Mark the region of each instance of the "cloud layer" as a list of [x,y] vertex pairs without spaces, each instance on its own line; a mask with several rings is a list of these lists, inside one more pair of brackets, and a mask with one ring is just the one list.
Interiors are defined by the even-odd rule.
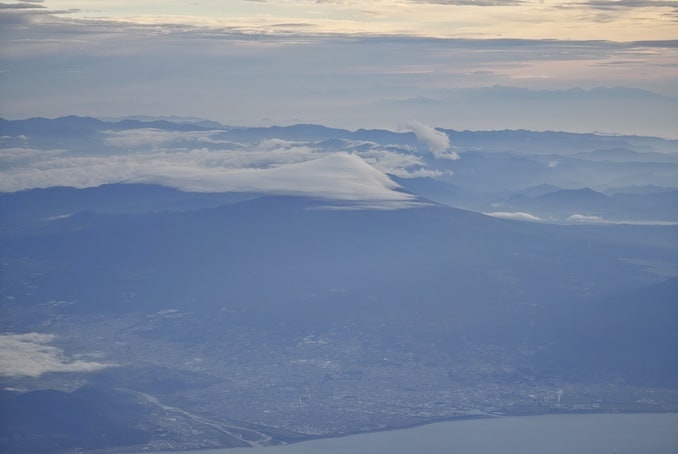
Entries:
[[492,36],[568,39],[585,37],[589,39],[609,39],[620,41],[632,34],[673,37],[671,13],[676,12],[676,3],[672,1],[649,1],[627,0],[614,1],[584,0],[565,3],[552,0],[382,0],[367,3],[355,0],[301,0],[251,1],[225,2],[216,0],[204,0],[199,3],[177,2],[133,2],[129,0],[97,1],[95,13],[89,0],[48,0],[39,4],[19,1],[4,4],[0,9],[17,13],[27,13],[68,17],[71,22],[92,20],[93,16],[100,20],[169,26],[225,28],[258,35],[323,34],[363,34],[485,38]]
[[[437,127],[460,129],[548,129],[587,132],[593,131],[675,136],[678,47],[675,32],[676,14],[668,2],[638,2],[472,1],[384,1],[372,2],[342,1],[198,2],[159,2],[100,1],[93,12],[92,3],[82,0],[48,0],[40,3],[12,2],[0,11],[0,76],[0,116],[12,118],[71,115],[120,116],[140,114],[197,116],[236,125],[260,126],[316,123],[345,128],[392,128],[410,117]],[[642,88],[671,98],[641,100],[632,94],[554,93],[574,88],[619,87]],[[491,88],[498,86],[530,89],[511,98]],[[484,95],[473,92],[479,87],[489,91]]]
[[0,376],[13,377],[23,376],[28,377],[37,377],[43,374],[53,372],[68,372],[73,373],[92,372],[114,366],[110,364],[79,360],[74,360],[64,355],[62,350],[48,344],[56,338],[52,335],[36,333],[27,333],[25,334],[0,334]]
[[279,194],[312,196],[334,200],[357,201],[382,201],[386,202],[405,201],[413,201],[414,197],[408,194],[396,191],[398,185],[394,183],[384,174],[366,164],[359,156],[342,153],[336,153],[324,157],[300,163],[288,164],[270,168],[246,168],[236,169],[173,165],[171,164],[149,167],[135,176],[130,178],[130,182],[140,182],[155,183],[195,192],[259,192]]
[[541,222],[544,220],[537,216],[524,212],[487,212],[483,214],[493,217],[512,220],[532,222]]
[[[25,147],[9,146],[0,150],[0,191],[9,192],[32,188],[57,186],[90,187],[108,183],[154,183],[192,192],[255,192],[271,194],[298,195],[331,200],[385,204],[390,208],[400,205],[404,206],[416,201],[413,196],[401,190],[384,172],[402,177],[437,176],[444,172],[429,168],[419,155],[405,145],[385,146],[373,142],[342,140],[329,147],[321,143],[291,141],[271,138],[238,143],[225,139],[223,130],[178,132],[155,129],[129,129],[105,132],[101,141],[80,143],[78,138],[72,145],[73,149],[43,150],[31,147],[31,138],[24,138]],[[13,145],[18,141],[8,136],[7,141]],[[92,154],[88,149],[99,150]]]

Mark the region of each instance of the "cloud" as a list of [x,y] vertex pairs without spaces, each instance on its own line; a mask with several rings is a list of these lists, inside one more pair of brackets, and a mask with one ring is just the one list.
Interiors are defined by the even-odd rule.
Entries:
[[505,219],[521,221],[538,222],[542,222],[543,219],[528,213],[524,212],[487,212],[482,214],[494,217]]
[[[333,34],[331,39],[319,29],[281,32],[259,17],[260,23],[250,23],[243,18],[191,23],[189,18],[158,15],[156,24],[112,19],[103,6],[99,21],[85,18],[84,13],[35,18],[31,23],[3,28],[4,90],[0,117],[53,116],[76,113],[98,116],[120,116],[136,113],[157,115],[175,113],[215,119],[226,124],[261,125],[264,115],[277,125],[288,124],[290,118],[344,128],[389,128],[402,119],[415,118],[426,124],[463,129],[572,129],[572,123],[583,123],[592,130],[649,134],[638,130],[648,124],[668,130],[666,113],[621,100],[601,114],[579,104],[564,110],[543,91],[533,96],[551,103],[555,112],[544,114],[543,105],[521,101],[519,112],[512,103],[504,109],[503,98],[476,103],[459,103],[445,99],[444,87],[466,88],[516,84],[533,90],[584,86],[641,84],[647,88],[675,93],[675,72],[666,65],[676,60],[675,44],[660,34],[617,36],[604,32],[604,38],[621,41],[647,39],[645,43],[596,40],[497,39],[498,32],[475,39],[443,39],[397,34]],[[511,28],[524,38],[534,38],[526,25]],[[576,27],[588,39],[597,27]],[[376,102],[394,99],[413,100],[385,106]],[[275,24],[307,17],[273,17]],[[609,61],[629,62],[614,68],[603,65]],[[445,23],[446,31],[458,29]],[[495,102],[503,111],[492,108]]]
[[14,163],[29,160],[42,158],[59,155],[65,153],[65,150],[60,149],[46,150],[23,147],[9,147],[7,148],[0,148],[0,169],[6,168]]
[[455,160],[461,158],[458,154],[450,150],[451,146],[449,136],[445,133],[423,124],[415,120],[410,120],[405,127],[416,135],[418,140],[426,145],[428,149],[437,159],[442,159],[440,158]]
[[399,187],[383,172],[371,166],[358,156],[344,152],[324,153],[302,144],[275,139],[263,141],[245,150],[221,150],[211,151],[204,148],[190,150],[156,149],[146,152],[134,152],[104,156],[52,155],[28,164],[3,170],[0,182],[0,190],[9,192],[28,188],[57,186],[90,187],[108,183],[128,182],[161,184],[187,191],[208,192],[255,192],[306,196],[333,200],[402,202],[414,200],[414,196],[398,191]]
[[570,215],[567,220],[572,222],[583,223],[601,224],[620,225],[636,225],[659,226],[674,226],[678,225],[678,221],[668,221],[646,220],[610,220],[597,216],[577,214]]
[[[66,186],[81,188],[111,183],[155,183],[188,191],[211,192],[253,192],[307,196],[333,200],[397,202],[413,201],[413,197],[399,190],[398,186],[386,174],[406,177],[448,175],[452,172],[431,169],[410,144],[387,145],[363,140],[342,140],[333,142],[295,141],[272,138],[260,140],[246,139],[241,143],[233,142],[227,130],[181,132],[147,128],[103,132],[96,142],[88,142],[85,151],[78,141],[66,144],[74,150],[43,150],[26,147],[0,148],[0,191],[9,192],[41,187]],[[98,149],[96,153],[87,153],[87,149]]]
[[585,222],[593,222],[602,221],[602,218],[598,216],[585,215],[579,214],[574,214],[568,217],[569,222],[570,221]]
[[582,14],[582,20],[602,24],[610,24],[614,27],[624,22],[630,23],[636,26],[642,24],[669,25],[678,21],[678,2],[674,1],[652,0],[586,0],[576,2],[564,3],[555,7],[563,10],[572,9],[576,11],[589,12],[588,17]]
[[590,0],[585,2],[575,3],[571,3],[568,5],[580,5],[598,9],[604,9],[637,8],[678,8],[678,3],[674,0],[668,0],[664,1],[660,0]]
[[20,3],[8,4],[0,3],[0,10],[5,9],[37,9],[46,8],[42,5],[26,2],[22,2]]
[[205,192],[261,192],[279,194],[308,196],[335,200],[403,202],[415,200],[413,196],[396,190],[399,186],[381,172],[368,165],[358,156],[345,153],[335,153],[324,157],[308,161],[269,168],[221,169],[175,165],[169,164],[147,168],[145,173],[140,173],[130,179],[131,182],[140,182],[162,184],[188,191]]
[[114,364],[109,364],[79,360],[73,360],[65,355],[61,349],[47,345],[55,339],[54,335],[35,333],[28,333],[24,334],[0,334],[0,376],[15,377],[21,376],[36,377],[49,372],[69,372],[73,373],[92,372],[114,366]]
[[221,144],[233,144],[233,142],[215,139],[215,136],[218,135],[218,131],[173,131],[151,128],[141,128],[118,131],[109,131],[105,133],[104,144],[107,145],[120,148],[137,148],[141,147],[154,148],[177,141],[198,143]]
[[409,0],[409,3],[420,4],[444,5],[457,6],[515,6],[524,4],[526,1],[518,0]]
[[452,171],[442,171],[429,168],[419,155],[415,154],[416,148],[406,145],[384,145],[373,142],[365,141],[344,141],[343,148],[348,151],[353,151],[361,157],[368,164],[384,173],[404,178],[427,177],[435,177],[445,175],[451,175]]

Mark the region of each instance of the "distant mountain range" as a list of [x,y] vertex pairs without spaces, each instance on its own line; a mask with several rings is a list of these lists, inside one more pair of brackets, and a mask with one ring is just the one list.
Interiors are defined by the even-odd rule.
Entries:
[[[51,186],[89,187],[107,183],[158,183],[184,190],[196,187],[182,176],[188,166],[211,176],[200,177],[206,192],[233,191],[233,174],[244,169],[268,169],[315,159],[336,153],[348,153],[358,156],[367,164],[388,175],[406,191],[440,203],[481,212],[504,211],[524,212],[548,220],[563,221],[579,213],[579,222],[597,217],[609,221],[675,221],[678,216],[675,197],[678,168],[678,141],[646,137],[523,131],[479,131],[429,130],[451,142],[450,148],[462,159],[454,160],[438,159],[429,149],[434,139],[408,131],[363,130],[349,131],[316,125],[258,128],[230,127],[198,119],[156,119],[141,117],[110,122],[87,117],[68,116],[54,119],[0,120],[0,152],[5,163],[5,181],[0,187],[4,191]],[[270,193],[270,189],[248,183],[237,191]],[[115,170],[107,170],[113,156],[120,165]],[[586,192],[585,187],[605,195]],[[557,190],[570,191],[558,195]]]
[[[416,144],[416,137],[410,132],[395,132],[384,130],[361,130],[351,131],[310,124],[301,124],[283,127],[235,127],[222,125],[218,122],[196,119],[183,119],[172,121],[170,117],[159,120],[138,116],[124,119],[109,121],[71,115],[52,119],[40,118],[31,118],[23,120],[12,120],[0,119],[0,133],[9,137],[21,134],[49,134],[66,135],[74,133],[82,134],[87,132],[116,131],[129,129],[154,128],[171,131],[224,130],[229,132],[234,140],[241,139],[279,138],[289,140],[315,141],[337,139],[363,140],[390,144]],[[629,156],[628,152],[675,151],[678,146],[678,140],[673,140],[639,136],[582,134],[553,131],[541,132],[522,130],[486,131],[460,131],[449,129],[439,129],[453,138],[458,147],[479,151],[508,151],[529,154],[533,153],[582,154],[593,159],[601,159],[605,153],[612,154],[616,148]],[[593,150],[586,155],[581,148]]]
[[639,220],[655,220],[678,221],[678,190],[671,190],[663,192],[654,192],[642,194],[616,193],[612,195],[607,195],[588,188],[573,190],[558,190],[535,196],[529,196],[521,194],[514,195],[501,201],[492,202],[491,208],[513,211],[528,212],[547,219],[554,217],[562,219],[568,214],[572,216],[580,215],[620,221]]

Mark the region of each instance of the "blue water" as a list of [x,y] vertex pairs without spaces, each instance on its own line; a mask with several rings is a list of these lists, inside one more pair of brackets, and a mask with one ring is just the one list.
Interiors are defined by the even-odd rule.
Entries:
[[304,442],[291,445],[265,448],[242,448],[194,451],[197,454],[373,454],[377,453],[400,454],[488,454],[492,453],[509,454],[600,454],[608,453],[623,454],[678,454],[678,413],[665,414],[619,414],[557,415],[510,417],[442,422],[408,429],[363,434]]

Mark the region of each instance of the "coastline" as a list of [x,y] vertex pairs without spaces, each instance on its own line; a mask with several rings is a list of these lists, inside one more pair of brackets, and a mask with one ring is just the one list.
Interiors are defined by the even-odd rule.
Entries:
[[[298,441],[261,447],[241,448],[209,448],[193,450],[175,450],[157,451],[157,454],[243,454],[257,452],[274,454],[319,453],[329,452],[348,453],[360,448],[352,445],[361,445],[361,440],[365,441],[367,445],[384,442],[390,438],[396,439],[409,438],[416,444],[437,437],[443,439],[447,433],[452,439],[445,442],[445,449],[451,447],[446,443],[453,442],[453,435],[463,435],[475,431],[491,431],[498,441],[508,433],[515,438],[529,439],[529,435],[535,431],[548,434],[553,431],[552,438],[559,430],[559,426],[578,426],[595,428],[594,436],[596,431],[614,429],[616,421],[619,425],[618,433],[610,433],[610,438],[627,436],[645,425],[642,420],[669,421],[670,431],[661,432],[661,424],[652,424],[656,439],[666,438],[664,444],[673,451],[645,451],[654,453],[673,452],[678,448],[678,436],[673,429],[678,426],[678,412],[604,412],[564,411],[551,413],[512,415],[477,415],[461,416],[414,424],[406,427],[392,428],[332,436],[314,436]],[[627,427],[621,427],[636,418],[641,423]],[[500,452],[498,451],[482,451],[482,438],[477,452]],[[579,442],[585,444],[587,440],[579,434]],[[518,426],[507,432],[503,426]],[[542,449],[534,452],[561,452]],[[402,441],[394,445],[402,446]],[[591,440],[591,444],[595,445],[595,440]],[[626,452],[615,448],[617,452]],[[520,436],[520,431],[527,432]],[[640,442],[643,437],[636,437]],[[626,447],[632,448],[627,442]],[[148,453],[152,451],[142,451]]]

